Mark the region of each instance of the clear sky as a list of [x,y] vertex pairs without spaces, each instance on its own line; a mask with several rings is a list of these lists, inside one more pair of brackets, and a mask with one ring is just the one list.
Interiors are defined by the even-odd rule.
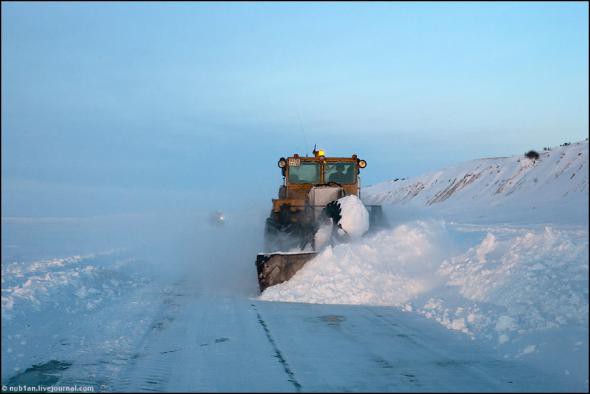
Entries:
[[364,185],[399,177],[414,176],[473,158],[519,154],[530,149],[585,139],[588,135],[588,6],[587,2],[539,3],[252,3],[2,3],[2,216],[78,216],[144,212],[169,206],[192,208],[199,204],[224,208],[256,204],[269,207],[281,181],[276,159],[294,153],[310,153],[314,143],[335,155],[357,154],[369,162],[363,176]]

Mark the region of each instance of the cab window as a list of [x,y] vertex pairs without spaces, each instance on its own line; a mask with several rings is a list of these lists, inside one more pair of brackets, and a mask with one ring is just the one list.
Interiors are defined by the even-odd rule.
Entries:
[[356,167],[355,163],[351,162],[337,162],[335,163],[326,163],[325,166],[324,179],[326,183],[331,182],[336,182],[340,184],[352,184],[356,182]]
[[289,183],[301,184],[308,183],[316,184],[320,182],[320,178],[319,165],[316,163],[309,163],[301,162],[300,166],[289,166],[289,172],[288,177]]

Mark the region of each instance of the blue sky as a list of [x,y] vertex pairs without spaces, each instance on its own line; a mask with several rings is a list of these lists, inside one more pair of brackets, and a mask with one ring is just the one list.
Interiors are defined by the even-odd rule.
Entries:
[[334,156],[356,153],[369,162],[362,181],[366,184],[415,175],[474,158],[518,154],[527,150],[588,137],[588,3],[233,3],[14,3],[2,3],[2,216],[80,216],[144,212],[171,207],[215,206],[221,209],[258,204],[269,207],[281,180],[276,160],[286,154],[310,152],[314,142]]

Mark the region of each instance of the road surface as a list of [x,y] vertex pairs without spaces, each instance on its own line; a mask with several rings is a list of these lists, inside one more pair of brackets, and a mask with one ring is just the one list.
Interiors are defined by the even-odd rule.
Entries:
[[[137,292],[128,300],[105,310],[64,336],[67,340],[62,359],[39,365],[11,378],[10,384],[93,385],[98,391],[242,391],[314,392],[321,391],[548,391],[564,386],[557,380],[514,361],[499,359],[463,334],[451,332],[434,322],[394,308],[340,305],[326,305],[266,302],[242,296],[223,294],[199,294],[183,281],[161,290],[152,289]],[[75,332],[96,333],[78,337]]]

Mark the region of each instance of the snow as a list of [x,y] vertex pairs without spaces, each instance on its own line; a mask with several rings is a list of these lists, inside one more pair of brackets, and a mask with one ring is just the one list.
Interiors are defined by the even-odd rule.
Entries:
[[341,210],[341,218],[338,224],[339,224],[344,231],[354,240],[359,238],[367,232],[369,228],[369,213],[361,200],[356,195],[350,195],[337,200]]
[[401,305],[412,297],[425,291],[431,286],[429,274],[433,267],[428,265],[428,261],[436,261],[439,251],[436,245],[437,231],[440,224],[421,222],[412,226],[403,225],[390,232],[382,232],[364,241],[340,244],[326,249],[311,261],[288,282],[269,287],[260,298],[265,300],[301,302],[386,305]]
[[[496,331],[514,330],[518,327],[512,317],[505,315],[501,315],[497,320],[495,327]],[[502,333],[503,338],[507,339],[507,336],[503,334]]]
[[[2,265],[2,347],[10,349],[14,356],[9,362],[2,362],[2,375],[6,376],[9,372],[22,370],[44,355],[55,351],[53,342],[47,340],[48,336],[53,335],[66,337],[73,322],[111,306],[113,301],[144,285],[146,280],[135,274],[126,273],[123,267],[133,264],[134,260],[118,251],[106,251],[102,253],[72,256],[67,258],[50,259],[28,262],[13,262]],[[66,341],[71,344],[71,337]]]
[[[269,288],[260,296],[262,300],[319,303],[385,305],[401,307],[411,302],[411,309],[441,323],[449,328],[465,332],[475,336],[495,340],[506,331],[520,331],[514,334],[520,336],[533,331],[573,324],[583,325],[588,318],[588,282],[587,278],[588,230],[558,230],[547,227],[533,231],[527,229],[507,233],[498,228],[495,234],[487,232],[482,241],[455,256],[447,245],[460,242],[452,239],[444,223],[419,221],[398,226],[391,230],[381,232],[362,241],[329,247],[309,263],[289,281]],[[544,268],[539,271],[540,261]]]
[[[314,235],[314,242],[316,250],[320,250],[324,248],[324,246],[331,240],[333,228],[332,218],[328,222],[321,225]],[[300,249],[294,252],[296,253],[300,253]]]
[[[354,242],[330,247],[307,264],[290,281],[269,288],[260,296],[261,300],[330,304],[387,305],[422,315],[451,330],[462,332],[476,340],[492,345],[501,356],[516,359],[524,358],[545,371],[568,370],[568,376],[582,387],[588,386],[588,142],[579,143],[542,152],[539,161],[518,157],[476,160],[409,180],[385,182],[364,190],[365,203],[383,203],[393,227]],[[571,357],[571,348],[577,348],[577,357]]]
[[433,172],[414,178],[383,182],[364,189],[363,194],[365,203],[391,205],[398,209],[403,208],[404,213],[410,210],[426,215],[446,218],[453,221],[488,223],[537,223],[588,224],[588,141],[582,141],[568,146],[553,147],[548,151],[539,151],[541,157],[537,160],[531,160],[521,155],[502,158],[489,158],[470,161],[442,170]]
[[[550,375],[539,378],[535,370],[521,363],[498,361],[487,348],[478,346],[446,329],[417,315],[389,308],[264,302],[237,295],[204,295],[194,276],[185,274],[181,279],[168,284],[126,275],[133,263],[123,251],[96,255],[10,264],[10,271],[19,275],[7,292],[18,306],[7,320],[3,312],[3,383],[13,385],[38,382],[38,375],[25,372],[43,369],[59,386],[88,385],[99,391],[171,391],[281,392],[372,391],[420,391],[424,388],[470,391],[536,390],[569,387],[564,379]],[[12,293],[21,284],[34,289],[42,284],[28,278],[37,276],[43,269],[64,274],[67,280],[51,286],[43,284],[54,295],[50,298],[39,297],[40,304],[36,306]],[[83,270],[94,272],[104,270],[103,274],[90,281],[76,279],[75,273]],[[105,299],[95,308],[87,310],[84,303],[99,298]],[[106,274],[112,267],[118,267],[119,276],[113,278]],[[104,288],[119,291],[111,294]]]
[[[325,223],[321,225],[314,235],[314,243],[316,251],[322,251],[328,243],[335,243],[338,241],[353,241],[363,236],[369,229],[369,213],[363,202],[356,195],[350,195],[337,200],[340,210],[340,218],[335,228],[332,217]],[[296,253],[302,252],[296,248],[291,252]],[[310,244],[305,251],[312,251]],[[335,229],[338,236],[333,237]]]

